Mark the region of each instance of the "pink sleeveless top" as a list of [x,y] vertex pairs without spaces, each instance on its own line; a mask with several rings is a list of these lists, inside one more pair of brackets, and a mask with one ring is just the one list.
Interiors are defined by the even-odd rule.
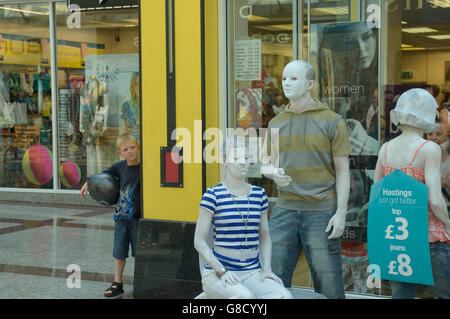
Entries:
[[[441,221],[434,215],[429,206],[428,210],[429,238],[429,242],[437,242],[435,241],[449,242],[450,240]],[[430,141],[425,141],[416,151],[411,161],[408,166],[399,169],[408,175],[421,182],[425,184],[425,173],[423,169],[418,169],[413,167],[412,165],[416,158],[419,152],[425,144]],[[384,174],[385,176],[398,169],[387,164],[387,151],[388,143],[385,149],[385,161]]]

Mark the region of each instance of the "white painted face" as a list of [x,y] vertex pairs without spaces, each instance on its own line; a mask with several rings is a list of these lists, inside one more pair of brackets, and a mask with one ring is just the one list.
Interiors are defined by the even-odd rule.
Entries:
[[314,83],[314,81],[308,81],[305,76],[305,67],[300,63],[295,61],[286,65],[286,66],[283,72],[282,83],[283,88],[286,98],[292,101],[298,100],[305,96],[309,92],[310,88],[309,86],[310,82]]
[[246,153],[246,148],[243,146],[239,146],[235,148],[231,147],[227,150],[226,160],[224,164],[228,174],[235,178],[239,179],[245,177],[248,172],[249,168],[249,157]]

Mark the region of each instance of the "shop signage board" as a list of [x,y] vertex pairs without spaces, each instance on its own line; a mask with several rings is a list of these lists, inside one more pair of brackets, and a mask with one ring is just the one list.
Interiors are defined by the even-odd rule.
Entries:
[[[0,49],[0,64],[29,65],[33,65],[50,66],[49,49],[49,39],[40,39],[37,41],[27,37],[7,34],[2,34],[0,37],[1,44]],[[105,53],[105,47],[101,44],[90,43],[82,44],[74,42],[58,40],[58,63],[59,67],[64,68],[85,69],[83,62],[86,55],[97,55]],[[84,46],[84,50],[79,48]]]
[[370,264],[377,266],[381,279],[429,285],[434,285],[431,268],[430,253],[428,239],[428,187],[424,184],[409,176],[400,170],[396,170],[372,186],[370,195],[368,229],[368,251]]
[[262,61],[261,59],[262,53],[261,44],[261,40],[235,40],[235,81],[246,81],[261,80]]
[[100,10],[119,9],[134,8],[138,7],[139,0],[67,0],[68,7],[71,5],[78,5],[80,8],[80,10],[88,10],[86,11],[95,10]]

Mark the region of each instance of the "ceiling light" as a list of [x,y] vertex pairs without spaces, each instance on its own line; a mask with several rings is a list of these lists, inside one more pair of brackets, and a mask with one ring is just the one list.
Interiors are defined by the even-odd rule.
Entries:
[[348,13],[348,8],[346,7],[341,6],[337,7],[331,7],[325,8],[327,7],[319,8],[312,8],[311,10],[311,14],[316,16],[325,15],[347,15]]
[[448,40],[450,39],[450,35],[448,34],[446,35],[441,35],[428,36],[426,37],[430,38],[437,40]]
[[433,7],[450,8],[450,0],[427,0],[432,6]]
[[12,11],[27,13],[33,14],[44,15],[49,15],[49,13],[47,12],[41,12],[32,10],[22,9],[7,7],[5,7],[1,6],[0,9]]
[[291,31],[293,30],[293,26],[291,23],[290,25],[288,24],[284,25],[272,25],[272,27],[284,30],[287,30]]
[[253,15],[249,15],[248,18],[248,20],[253,22],[260,21],[267,21],[271,19],[265,17]]
[[408,33],[431,33],[438,32],[437,30],[425,27],[419,27],[415,28],[403,28],[402,31]]
[[408,48],[402,48],[403,51],[413,51],[422,50],[426,50],[426,48],[420,47],[412,47]]

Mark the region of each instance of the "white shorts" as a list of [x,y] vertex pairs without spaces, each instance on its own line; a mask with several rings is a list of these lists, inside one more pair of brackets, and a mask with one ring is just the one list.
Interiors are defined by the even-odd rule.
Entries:
[[262,270],[260,269],[245,271],[237,271],[233,272],[240,280],[239,284],[232,285],[228,284],[225,286],[213,269],[204,269],[202,273],[202,280],[203,290],[209,299],[292,299],[293,297],[289,291],[281,284],[272,279],[266,278],[262,283],[261,280]]

